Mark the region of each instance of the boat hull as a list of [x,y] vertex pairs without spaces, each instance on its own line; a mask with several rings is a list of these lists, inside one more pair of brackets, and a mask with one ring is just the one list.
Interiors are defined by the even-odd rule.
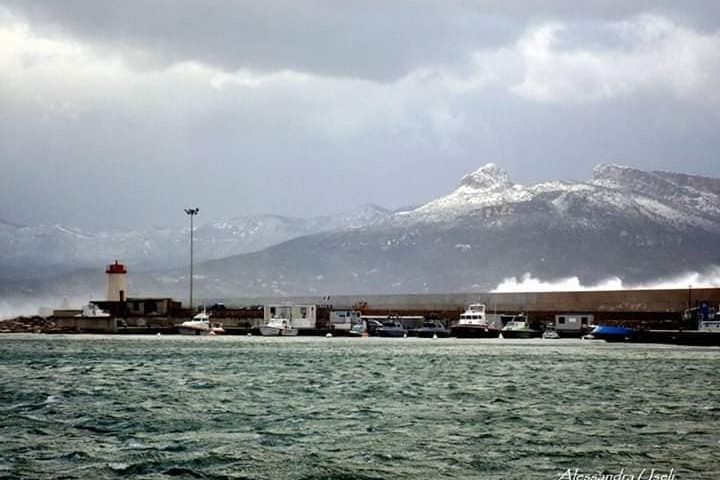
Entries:
[[290,328],[285,329],[276,327],[267,326],[263,326],[259,328],[261,335],[266,336],[298,336],[298,330]]
[[182,327],[177,327],[177,330],[180,335],[200,335],[201,333],[200,331],[195,329]]
[[542,332],[533,330],[502,330],[501,333],[504,339],[519,339],[538,338],[542,336]]
[[415,332],[417,337],[422,338],[431,338],[436,337],[441,338],[445,338],[449,337],[450,333],[448,330],[425,330],[419,329]]
[[376,330],[369,334],[370,336],[387,337],[395,338],[399,338],[407,336],[407,332],[400,330]]
[[554,340],[561,339],[561,336],[555,332],[544,332],[542,336],[542,339],[549,340]]
[[225,333],[223,329],[218,329],[214,328],[206,329],[187,327],[178,326],[176,327],[179,334],[184,335],[212,335],[221,334]]
[[451,335],[460,338],[499,338],[500,330],[488,329],[484,327],[464,326],[456,326],[451,329]]
[[598,326],[592,331],[591,336],[595,339],[605,340],[607,342],[626,342],[633,341],[635,334],[634,330],[626,327],[616,326]]
[[632,341],[640,343],[654,343],[693,346],[720,346],[720,332],[708,332],[689,330],[682,331],[678,330],[642,330],[636,332]]

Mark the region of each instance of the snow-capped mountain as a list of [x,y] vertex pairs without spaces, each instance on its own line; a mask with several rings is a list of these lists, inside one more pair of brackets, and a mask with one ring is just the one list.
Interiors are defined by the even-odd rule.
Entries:
[[[600,210],[622,210],[628,216],[638,218],[642,217],[671,224],[717,229],[720,216],[720,179],[716,179],[663,172],[648,172],[616,165],[599,165],[594,170],[593,180],[586,182],[572,182],[554,181],[526,187],[512,183],[507,173],[495,164],[487,164],[476,171],[463,177],[459,188],[447,195],[402,215],[397,215],[396,220],[402,217],[411,222],[446,222],[482,209],[502,207],[498,212],[512,213],[514,206],[532,202],[547,202],[561,214],[578,202],[588,202],[587,206]],[[491,221],[496,220],[497,215],[492,215]],[[575,218],[585,224],[582,218]]]
[[395,219],[399,221],[422,222],[445,222],[483,208],[491,207],[510,206],[517,203],[531,201],[539,195],[551,192],[572,192],[592,189],[591,185],[556,181],[525,187],[513,183],[506,172],[495,164],[489,163],[474,172],[466,175],[461,179],[460,186],[450,194],[430,202],[412,211],[404,212]]

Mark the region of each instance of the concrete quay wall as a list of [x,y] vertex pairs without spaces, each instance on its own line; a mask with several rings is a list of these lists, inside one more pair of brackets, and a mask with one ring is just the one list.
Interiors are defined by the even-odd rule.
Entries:
[[553,292],[503,293],[462,293],[383,295],[334,295],[327,299],[323,297],[264,297],[225,299],[226,303],[235,307],[279,303],[329,304],[336,308],[346,308],[359,305],[366,305],[366,309],[372,311],[462,311],[469,303],[484,303],[489,311],[508,312],[517,312],[521,311],[551,314],[558,313],[604,313],[609,315],[616,314],[676,314],[681,313],[690,306],[694,306],[700,301],[708,301],[712,305],[720,305],[720,288],[690,288],[686,289],[601,291]]

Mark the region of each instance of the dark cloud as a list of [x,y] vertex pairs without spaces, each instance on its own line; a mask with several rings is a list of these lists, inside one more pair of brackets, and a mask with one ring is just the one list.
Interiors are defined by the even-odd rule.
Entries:
[[[0,0],[0,149],[2,218],[20,223],[57,222],[79,225],[166,225],[186,222],[181,208],[198,204],[206,218],[256,213],[315,215],[372,202],[392,207],[427,201],[453,189],[462,175],[489,161],[503,165],[517,182],[529,183],[557,178],[588,179],[595,163],[622,163],[645,169],[665,169],[720,176],[720,166],[714,157],[720,146],[716,131],[720,86],[718,7],[715,2],[575,2],[493,2],[400,1],[386,2],[250,2],[180,1],[124,2],[96,1],[45,2]],[[3,4],[12,14],[2,15]]]
[[112,51],[121,51],[138,65],[165,64],[190,60],[203,62],[229,70],[245,68],[264,70],[290,69],[320,74],[388,81],[423,65],[461,61],[473,50],[493,47],[512,41],[529,25],[540,21],[559,20],[590,23],[605,20],[615,20],[642,13],[665,13],[715,30],[720,22],[720,3],[710,0],[697,2],[596,0],[580,2],[573,0],[554,0],[539,2],[531,0],[508,0],[501,2],[428,0],[362,1],[296,0],[221,2],[210,0],[155,0],[145,1],[81,0],[54,2],[39,0],[2,0],[2,4],[40,28],[53,33],[59,32],[103,46]]
[[263,71],[289,69],[326,75],[387,80],[401,76],[419,65],[461,59],[478,45],[502,43],[513,38],[520,26],[501,17],[484,15],[447,2],[388,2],[274,1],[266,2],[160,1],[145,2],[77,1],[62,4],[51,2],[8,2],[14,12],[52,32],[61,32],[114,50],[119,49],[139,64],[149,61],[163,64],[190,60],[202,62],[229,70],[247,68]]

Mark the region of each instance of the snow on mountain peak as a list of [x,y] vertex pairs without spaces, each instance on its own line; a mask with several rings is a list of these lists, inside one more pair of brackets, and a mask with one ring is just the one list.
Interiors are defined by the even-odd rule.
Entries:
[[642,216],[674,225],[687,225],[705,228],[720,228],[717,220],[720,216],[720,180],[665,172],[649,172],[630,167],[615,165],[599,165],[594,168],[592,182],[553,181],[525,187],[512,183],[504,170],[493,164],[488,164],[462,178],[461,185],[454,191],[401,216],[404,220],[426,222],[444,222],[485,208],[507,207],[506,212],[512,211],[513,205],[534,201],[547,202],[564,216],[571,205],[591,206],[598,211],[609,210]]
[[477,170],[462,177],[460,185],[455,191],[420,207],[413,211],[400,213],[403,219],[426,221],[443,221],[484,207],[522,200],[529,196],[528,191],[519,185],[513,184],[505,170],[493,163],[488,163]]
[[646,180],[654,176],[653,172],[646,172],[630,167],[612,164],[599,164],[593,168],[593,178],[592,183],[596,185],[612,188],[619,188],[624,189],[633,186],[634,183],[644,178]]
[[462,177],[461,186],[468,187],[479,190],[494,190],[510,188],[513,185],[506,171],[494,163],[488,163],[477,170]]

